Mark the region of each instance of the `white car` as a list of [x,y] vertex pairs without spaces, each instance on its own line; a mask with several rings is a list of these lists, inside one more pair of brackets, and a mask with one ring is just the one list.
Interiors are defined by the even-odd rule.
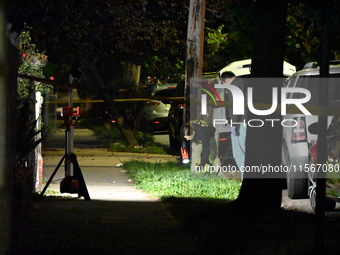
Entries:
[[[168,116],[171,104],[164,104],[161,100],[152,100],[154,99],[150,100],[146,103],[146,117],[147,125],[149,125],[154,130],[167,130],[168,128]],[[152,95],[156,97],[173,97],[175,93],[175,91],[177,84],[166,84],[153,92]]]
[[[308,127],[312,124],[318,121],[318,116],[314,115],[294,114],[288,114],[282,117],[285,122],[283,129],[282,152],[282,163],[287,166],[291,170],[287,172],[287,182],[288,196],[293,199],[308,197],[308,176],[305,167],[309,162],[309,149],[317,140],[317,135],[309,132]],[[293,88],[303,88],[308,90],[311,94],[311,99],[303,106],[319,106],[319,88],[320,78],[318,79],[320,72],[319,67],[314,63],[308,63],[303,70],[297,72],[290,77],[286,86]],[[340,83],[334,77],[340,77],[340,65],[330,65],[329,94],[329,102],[335,102],[335,96],[339,96]],[[286,96],[290,99],[300,98],[301,93],[291,93]],[[328,116],[328,123],[330,123],[332,117]]]
[[[227,71],[233,72],[234,73],[236,77],[242,77],[249,76],[251,73],[251,65],[252,59],[243,59],[245,60],[241,60],[233,62],[221,69],[217,72],[218,76],[221,77],[221,74]],[[226,117],[226,111],[225,107],[219,107],[221,108],[215,107],[217,108],[212,109],[212,119],[225,119]],[[283,74],[285,77],[289,77],[296,72],[296,67],[289,63],[285,61],[283,63]],[[229,125],[217,124],[216,126],[220,133],[230,132],[230,127]],[[216,89],[219,94],[220,97],[224,102],[226,93],[225,89]]]
[[[229,71],[233,72],[236,76],[243,76],[250,75],[251,71],[251,64],[252,60],[250,59],[246,59],[244,60],[236,61],[231,63],[218,71],[219,76],[224,72]],[[287,77],[288,77],[295,73],[296,71],[296,67],[285,61],[283,63],[283,75]]]

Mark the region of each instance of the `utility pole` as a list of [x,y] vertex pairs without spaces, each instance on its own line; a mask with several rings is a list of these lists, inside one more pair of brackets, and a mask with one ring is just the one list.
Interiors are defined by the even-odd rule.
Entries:
[[202,77],[203,54],[204,38],[205,9],[206,4],[206,0],[190,0],[189,14],[188,23],[187,42],[186,65],[185,76],[186,76],[184,96],[186,104],[185,105],[183,119],[183,123],[185,123],[192,119],[197,118],[197,113],[190,113],[196,115],[189,118],[190,108],[188,103],[190,99],[190,87],[191,83],[198,79]]
[[[72,152],[73,154],[74,140],[74,127],[73,125],[69,125],[67,126],[66,135],[65,154],[69,156]],[[71,73],[69,76],[69,82],[70,86],[68,90],[68,107],[71,108],[73,114],[73,89],[72,85],[73,81],[73,77]],[[69,160],[65,160],[65,168],[66,176],[71,176],[73,173],[73,169],[72,165]],[[64,116],[64,118],[68,118],[69,123],[72,123],[72,113],[69,117]]]

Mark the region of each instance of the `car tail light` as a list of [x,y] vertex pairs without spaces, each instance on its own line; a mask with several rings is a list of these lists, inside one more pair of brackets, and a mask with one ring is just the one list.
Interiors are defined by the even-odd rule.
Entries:
[[306,128],[305,117],[301,116],[297,117],[292,118],[295,120],[296,126],[295,125],[292,129],[292,143],[305,142],[307,141],[306,130]]
[[161,122],[159,121],[154,121],[154,124],[159,124]]
[[151,101],[146,103],[148,104],[146,105],[151,106],[156,106],[160,104],[160,102],[155,102]]

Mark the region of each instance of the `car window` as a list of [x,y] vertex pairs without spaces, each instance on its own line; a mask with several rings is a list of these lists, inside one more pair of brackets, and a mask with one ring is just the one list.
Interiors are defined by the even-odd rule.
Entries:
[[174,97],[175,95],[176,90],[174,89],[163,89],[165,90],[160,90],[156,92],[155,92],[154,96],[165,97]]
[[[304,76],[300,76],[295,87],[302,88],[309,90],[311,94],[311,99],[305,104],[308,105],[318,105],[319,98],[319,79],[314,79],[319,77],[317,76],[313,76],[308,75]],[[303,98],[306,96],[302,93],[293,93],[292,98],[295,99]]]
[[[317,75],[312,76],[310,75],[300,76],[297,82],[297,83],[296,87],[303,88],[307,89],[311,94],[311,99],[305,104],[311,106],[315,106],[319,105],[319,89],[321,84],[321,88],[322,90],[323,79],[327,79],[329,88],[328,92],[330,105],[340,105],[340,79],[336,78],[333,78],[339,76],[339,74],[334,74],[336,75],[330,75],[330,78],[321,78]],[[305,97],[306,96],[302,93],[293,93],[292,98],[297,99]]]
[[291,76],[293,77],[289,78],[287,85],[287,87],[294,87],[298,76]]
[[340,79],[338,78],[330,78],[329,81],[329,96],[330,106],[335,106],[339,107],[340,105]]

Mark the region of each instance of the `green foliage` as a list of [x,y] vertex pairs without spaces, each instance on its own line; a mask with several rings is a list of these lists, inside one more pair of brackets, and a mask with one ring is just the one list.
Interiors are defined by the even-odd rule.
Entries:
[[[122,70],[121,63],[126,62],[136,64],[148,63],[149,69],[155,73],[163,69],[173,69],[178,73],[177,65],[183,68],[182,64],[185,58],[187,9],[188,1],[153,1],[139,0],[135,1],[109,0],[65,0],[54,2],[43,0],[28,0],[24,1],[14,0],[9,2],[9,12],[15,20],[22,18],[30,21],[30,26],[34,27],[34,41],[42,43],[47,50],[49,56],[56,62],[72,65],[82,63],[83,72],[87,77],[87,82],[91,84],[99,84],[102,88],[108,81],[122,77]],[[31,11],[27,11],[28,6]]]
[[47,137],[36,139],[37,135],[39,135],[42,131],[41,129],[37,131],[36,132],[36,127],[38,120],[36,120],[34,121],[28,125],[27,129],[21,129],[21,135],[18,140],[18,147],[17,145],[18,157],[19,159],[23,158],[31,152],[38,145]]
[[204,58],[203,69],[205,71],[216,71],[222,68],[226,65],[234,61],[249,58],[251,58],[252,49],[250,28],[251,26],[251,19],[252,15],[251,8],[252,4],[245,4],[244,1],[234,1],[226,0],[215,3],[210,3],[213,5],[208,7],[209,11],[205,14],[209,16],[206,21]]
[[215,55],[219,53],[218,52],[224,48],[225,48],[226,42],[227,44],[228,37],[227,33],[222,33],[222,29],[224,28],[224,25],[220,25],[217,29],[208,28],[208,26],[206,29],[208,38],[207,39],[207,43],[209,47],[210,48],[211,48],[208,58],[210,54],[210,58],[211,57]]
[[[314,1],[291,1],[288,3],[287,18],[287,37],[286,42],[287,48],[286,59],[300,68],[302,68],[305,63],[318,60],[320,56],[320,46],[322,7],[322,2]],[[338,59],[339,55],[339,51],[340,37],[337,35],[340,28],[339,17],[340,5],[335,2],[329,13],[330,22],[328,28],[330,52],[331,54],[330,58]]]
[[167,152],[163,145],[152,142],[150,142],[142,146],[132,147],[134,146],[128,146],[123,143],[118,142],[116,143],[111,143],[108,147],[109,150],[115,152],[122,152],[139,153],[158,154],[166,154]]
[[[25,75],[32,76],[40,78],[44,78],[43,70],[47,63],[47,57],[44,52],[40,52],[36,49],[36,45],[31,43],[31,37],[30,32],[26,26],[24,30],[20,34],[21,41],[19,45],[19,53],[21,57],[22,62],[19,68],[19,73]],[[18,93],[21,98],[27,98],[29,95],[31,90],[33,89],[32,86],[35,86],[35,90],[44,93],[48,93],[52,90],[52,86],[43,83],[33,82],[23,78],[18,78]]]
[[132,148],[131,151],[131,152],[140,153],[159,154],[167,154],[167,150],[164,145],[163,145],[159,143],[153,142],[155,141],[150,141],[145,144],[145,146],[141,146],[136,148]]
[[119,143],[125,146],[125,144],[121,142],[124,141],[124,137],[122,135],[119,131],[117,127],[111,126],[108,123],[107,125],[101,126],[97,126],[92,128],[96,136],[105,146],[109,147],[113,144]]
[[[119,0],[114,1],[108,0],[63,0],[59,1],[37,0],[13,0],[8,3],[8,12],[9,18],[18,22],[27,22],[34,27],[34,41],[42,44],[55,63],[71,65],[82,63],[83,72],[88,76],[81,83],[88,83],[91,88],[93,83],[99,88],[105,87],[112,80],[123,74],[121,62],[126,62],[143,65],[142,74],[156,76],[184,72],[189,0],[183,1],[172,0],[166,1],[148,0],[127,1]],[[253,16],[253,6],[257,1],[237,0],[215,0],[206,2],[206,15],[205,19],[206,35],[206,43],[204,53],[204,71],[215,71],[233,61],[252,57],[252,34],[250,29],[255,20]],[[308,1],[288,1],[287,20],[287,47],[286,60],[299,67],[307,61],[315,60],[318,54],[320,27],[320,6]],[[339,57],[339,38],[337,31],[339,31],[339,5],[332,9],[332,22],[330,43],[332,54]]]
[[[209,5],[210,10],[209,17],[206,21],[206,38],[204,66],[205,71],[217,70],[229,63],[233,61],[252,57],[252,52],[257,49],[252,49],[252,33],[251,28],[256,19],[253,15],[253,3],[246,1],[229,1],[225,0],[218,3],[220,10],[224,15],[222,19]],[[306,62],[315,61],[320,57],[321,15],[321,2],[301,1],[288,1],[287,15],[286,46],[286,51],[285,60],[295,65],[299,68],[303,67]],[[335,3],[329,13],[330,21],[329,28],[329,43],[331,54],[330,58],[338,59],[340,54],[339,47],[340,42],[338,34],[339,28],[339,12],[340,5]],[[212,22],[211,12],[214,15],[216,22]]]
[[134,160],[134,161],[125,162],[124,167],[135,182],[138,188],[154,196],[162,198],[171,197],[207,198],[234,199],[238,196],[240,186],[238,181],[224,178],[192,178],[191,176],[189,167],[178,164],[174,162],[154,163],[143,161]]
[[320,27],[320,23],[319,16],[316,9],[310,8],[310,6],[300,2],[296,2],[294,3],[290,3],[288,7],[287,24],[287,54],[289,59],[301,68],[307,62],[316,61],[318,56],[318,49],[320,44],[319,35]]

